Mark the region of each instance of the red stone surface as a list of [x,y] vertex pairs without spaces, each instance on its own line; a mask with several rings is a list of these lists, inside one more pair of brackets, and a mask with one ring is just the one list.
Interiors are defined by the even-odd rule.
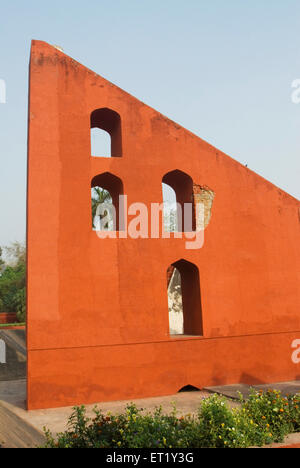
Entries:
[[0,325],[0,331],[3,330],[1,331],[14,330],[25,330],[26,328],[23,324],[22,326],[16,325],[9,325],[7,326],[3,326],[1,327]]
[[299,449],[300,448],[300,444],[294,444],[296,445],[284,446],[280,448],[291,449],[297,449],[295,448]]
[[5,324],[16,323],[17,321],[17,315],[14,313],[0,313],[0,324]]
[[[300,339],[300,301],[299,282],[300,260],[299,238],[300,233],[299,202],[231,158],[46,43],[33,41],[30,68],[28,190],[28,408],[32,409],[172,394],[187,385],[199,387],[242,382],[251,384],[295,380],[300,370],[291,360],[293,339]],[[121,179],[128,202],[162,203],[162,178],[172,170],[179,170],[191,176],[195,184],[209,187],[215,194],[210,223],[205,232],[205,244],[201,250],[185,250],[185,239],[99,239],[92,230],[91,213],[91,180],[107,171]],[[182,258],[199,267],[203,325],[203,337],[170,338],[166,276],[168,267]],[[92,111],[106,107],[118,113],[121,119],[122,157],[104,158],[91,157],[90,122]]]
[[169,286],[171,280],[175,267],[171,265],[168,269],[167,272],[167,286]]

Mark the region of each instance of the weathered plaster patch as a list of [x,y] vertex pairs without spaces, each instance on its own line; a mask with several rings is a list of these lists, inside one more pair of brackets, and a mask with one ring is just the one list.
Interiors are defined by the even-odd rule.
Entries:
[[205,229],[209,224],[211,219],[213,202],[215,197],[215,193],[209,187],[200,185],[194,184],[193,188],[194,196],[194,200],[195,206],[198,204],[202,204],[204,207],[204,221],[203,218],[203,213],[201,210],[196,219],[196,227],[197,231]]

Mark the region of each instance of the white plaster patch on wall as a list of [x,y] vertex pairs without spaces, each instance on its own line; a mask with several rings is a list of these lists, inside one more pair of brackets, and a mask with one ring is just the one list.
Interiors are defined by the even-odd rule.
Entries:
[[5,342],[1,339],[0,340],[0,364],[6,364],[6,346]]

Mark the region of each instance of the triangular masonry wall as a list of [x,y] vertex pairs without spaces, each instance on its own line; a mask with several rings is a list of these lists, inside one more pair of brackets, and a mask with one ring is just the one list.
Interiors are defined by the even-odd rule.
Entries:
[[[28,408],[32,409],[170,394],[189,384],[199,388],[216,384],[272,382],[296,379],[300,374],[300,367],[291,361],[293,340],[300,339],[300,210],[300,202],[191,133],[46,43],[33,40],[30,67],[28,165],[28,307],[27,330],[28,356]],[[150,207],[151,202],[162,203],[162,178],[176,169],[190,176],[198,187],[207,187],[215,194],[210,222],[206,229],[204,247],[198,250],[186,250],[185,239],[99,239],[91,227],[91,181],[95,176],[108,172],[121,179],[129,203],[142,202]],[[168,267],[182,258],[197,266],[200,274],[203,336],[169,337],[166,275]],[[104,108],[112,109],[121,116],[122,158],[91,158],[90,139],[90,121],[92,111]]]

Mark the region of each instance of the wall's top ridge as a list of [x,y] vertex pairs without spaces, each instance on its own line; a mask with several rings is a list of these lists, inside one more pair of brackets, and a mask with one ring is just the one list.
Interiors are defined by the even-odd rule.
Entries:
[[32,40],[31,49],[31,64],[42,66],[44,63],[51,62],[56,66],[58,63],[65,64],[90,75],[92,75],[93,79],[100,80],[105,86],[109,86],[122,96],[125,99],[133,100],[136,105],[142,106],[155,113],[155,118],[184,134],[188,134],[190,138],[197,139],[198,143],[209,153],[216,158],[231,164],[240,170],[245,171],[246,175],[254,177],[259,182],[278,192],[278,196],[287,199],[289,203],[293,203],[300,208],[300,200],[294,197],[271,182],[247,167],[229,155],[220,150],[200,137],[159,112],[153,108],[95,72],[88,68],[65,53],[55,46],[44,41],[36,40]]

